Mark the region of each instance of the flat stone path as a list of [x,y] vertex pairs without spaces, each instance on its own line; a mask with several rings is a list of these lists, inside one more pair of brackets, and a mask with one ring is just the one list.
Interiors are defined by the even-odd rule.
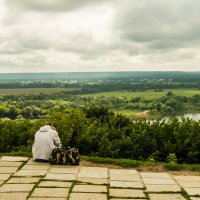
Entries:
[[4,156],[0,158],[0,200],[69,200],[136,200],[140,199],[161,200],[182,200],[187,199],[196,200],[200,200],[200,176],[173,176],[167,173],[158,173],[142,172],[132,169],[109,169],[105,167],[88,167],[51,165],[47,163],[38,163],[29,158],[21,157]]

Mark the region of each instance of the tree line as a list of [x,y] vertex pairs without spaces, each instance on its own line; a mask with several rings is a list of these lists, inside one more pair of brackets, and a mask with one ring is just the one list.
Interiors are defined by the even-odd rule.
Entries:
[[60,92],[61,93],[51,94],[27,95],[14,95],[2,96],[0,99],[0,117],[3,118],[7,117],[11,119],[21,118],[32,119],[38,119],[43,118],[53,111],[61,111],[67,108],[86,108],[92,106],[99,106],[106,105],[109,109],[117,111],[124,110],[143,111],[148,110],[152,118],[161,118],[166,116],[170,116],[184,113],[189,112],[200,112],[200,95],[195,95],[191,97],[181,96],[177,96],[170,92],[167,93],[167,95],[157,99],[146,99],[143,97],[135,97],[131,98],[123,97],[96,97],[76,95],[70,95]]
[[117,91],[121,90],[134,91],[140,91],[153,90],[160,91],[164,89],[189,89],[191,88],[200,89],[200,83],[198,78],[198,80],[190,78],[185,80],[184,78],[174,79],[175,80],[163,79],[154,78],[148,79],[144,79],[138,78],[134,79],[130,77],[125,78],[108,79],[86,80],[75,80],[71,82],[69,81],[50,80],[42,81],[8,81],[0,82],[0,89],[6,89],[29,88],[65,88],[76,89],[76,90],[67,91],[66,94],[87,94],[101,92]]

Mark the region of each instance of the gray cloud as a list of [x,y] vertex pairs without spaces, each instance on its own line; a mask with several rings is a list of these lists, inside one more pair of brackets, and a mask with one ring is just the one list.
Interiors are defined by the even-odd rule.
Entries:
[[20,3],[19,0],[6,0],[6,2],[7,6],[13,9],[24,10],[32,10],[42,12],[62,12],[74,10],[83,7],[90,5],[94,5],[98,3],[99,4],[105,1],[105,0],[98,1],[96,0],[41,0],[20,0]]
[[166,1],[154,0],[149,1],[145,0],[126,0],[121,4],[116,5],[117,10],[116,15],[115,27],[120,33],[120,37],[131,42],[132,41],[142,43],[142,42],[146,43],[150,42],[152,44],[148,47],[162,48],[169,48],[182,47],[184,42],[187,47],[187,42],[192,42],[192,40],[195,44],[197,39],[198,41],[200,37],[200,24],[198,19],[200,18],[200,2],[197,0],[170,0]]
[[[200,50],[200,4],[199,0],[170,0],[166,1],[154,0],[90,0],[46,0],[42,1],[38,0],[5,0],[0,3],[0,70],[9,71],[9,66],[17,72],[20,71],[76,71],[129,70],[179,70],[199,70]],[[1,3],[6,9],[1,12]]]

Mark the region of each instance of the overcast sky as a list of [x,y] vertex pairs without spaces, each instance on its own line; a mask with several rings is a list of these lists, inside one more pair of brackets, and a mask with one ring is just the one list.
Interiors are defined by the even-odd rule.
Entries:
[[153,70],[158,71],[200,71],[200,0],[169,0],[165,1],[159,0],[0,0],[0,73],[7,72],[46,72],[99,71],[149,71]]

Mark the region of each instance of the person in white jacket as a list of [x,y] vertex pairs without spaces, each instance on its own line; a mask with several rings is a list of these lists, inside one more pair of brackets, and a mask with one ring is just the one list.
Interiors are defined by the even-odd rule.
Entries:
[[48,122],[36,132],[34,142],[32,148],[33,159],[36,161],[43,162],[48,162],[49,159],[51,155],[52,151],[56,146],[60,145],[60,139],[57,132],[50,122]]

